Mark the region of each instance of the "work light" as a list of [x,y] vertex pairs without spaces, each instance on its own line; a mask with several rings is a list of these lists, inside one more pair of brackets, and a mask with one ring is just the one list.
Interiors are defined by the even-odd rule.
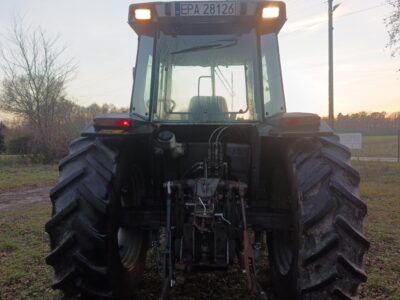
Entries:
[[138,8],[134,10],[134,15],[136,20],[150,20],[151,18],[151,10],[146,8]]
[[271,6],[267,6],[269,7],[264,7],[262,13],[262,18],[268,19],[277,18],[279,17],[280,13],[280,9],[279,7]]

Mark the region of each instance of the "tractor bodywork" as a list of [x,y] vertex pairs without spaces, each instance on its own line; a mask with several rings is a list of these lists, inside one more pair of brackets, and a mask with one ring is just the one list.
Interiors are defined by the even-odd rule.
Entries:
[[[267,298],[263,288],[257,281],[257,259],[267,246],[275,292],[281,299],[302,299],[306,294],[317,299],[349,298],[356,296],[358,283],[366,278],[362,268],[362,257],[369,244],[362,235],[362,220],[367,208],[357,197],[358,173],[349,166],[350,152],[339,144],[333,132],[317,115],[304,113],[286,113],[277,36],[286,19],[285,3],[273,1],[205,1],[200,2],[162,2],[135,4],[130,7],[129,23],[138,35],[138,50],[130,113],[97,116],[92,124],[82,132],[82,138],[72,143],[70,155],[60,162],[60,182],[51,192],[54,208],[54,217],[46,226],[52,241],[52,251],[47,260],[56,270],[56,288],[62,289],[66,295],[80,295],[85,299],[101,295],[113,298],[128,298],[135,293],[133,286],[140,279],[145,254],[151,246],[155,249],[164,282],[160,298],[167,297],[168,289],[175,285],[177,272],[208,268],[225,268],[239,263],[246,272],[250,291],[259,298]],[[107,276],[96,279],[86,276],[88,264],[91,270],[103,270]],[[105,245],[92,259],[95,244],[87,241],[101,242]],[[77,265],[72,273],[63,268],[66,262]],[[96,217],[90,212],[94,207],[103,214]],[[357,241],[348,242],[348,235]]]

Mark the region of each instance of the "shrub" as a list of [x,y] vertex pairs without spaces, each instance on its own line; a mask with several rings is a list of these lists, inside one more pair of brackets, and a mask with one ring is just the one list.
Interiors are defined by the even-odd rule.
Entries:
[[17,154],[21,155],[28,154],[29,152],[29,146],[31,139],[31,137],[29,136],[20,136],[9,140],[8,145],[8,153],[11,154]]

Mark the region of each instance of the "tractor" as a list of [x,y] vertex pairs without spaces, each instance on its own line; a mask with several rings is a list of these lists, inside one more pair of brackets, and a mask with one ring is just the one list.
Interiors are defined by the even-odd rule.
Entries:
[[[351,153],[339,140],[330,127],[317,115],[309,113],[288,113],[286,109],[277,36],[286,21],[286,7],[283,2],[252,0],[224,1],[193,1],[141,3],[130,5],[128,22],[139,38],[129,113],[96,116],[93,121],[70,146],[69,154],[59,162],[59,182],[51,189],[52,217],[44,227],[50,238],[50,251],[45,261],[54,268],[55,276],[52,288],[61,290],[67,299],[137,299],[149,254],[154,255],[161,278],[159,299],[167,299],[182,273],[218,270],[227,270],[236,264],[246,277],[250,294],[259,299],[271,298],[259,278],[267,271],[274,299],[358,299],[358,286],[368,278],[363,268],[363,257],[370,244],[363,234],[363,221],[368,207],[358,196],[359,174],[350,164]],[[268,269],[259,268],[260,249],[264,249],[268,260]]]

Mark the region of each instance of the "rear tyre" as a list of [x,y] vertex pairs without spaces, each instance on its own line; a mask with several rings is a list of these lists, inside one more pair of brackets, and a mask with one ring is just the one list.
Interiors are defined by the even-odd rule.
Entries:
[[292,231],[274,231],[268,235],[268,241],[273,284],[275,291],[280,299],[358,299],[357,289],[360,283],[366,281],[367,277],[363,269],[363,255],[369,247],[369,243],[362,233],[363,227],[363,220],[367,211],[367,207],[358,197],[358,187],[360,179],[358,172],[350,166],[350,153],[347,148],[340,145],[336,137],[324,138],[301,139],[290,146],[280,165],[276,168],[272,190],[273,207],[289,209],[291,213]]
[[53,288],[62,290],[67,298],[96,299],[125,299],[129,297],[138,283],[144,268],[146,249],[146,240],[142,231],[121,228],[119,222],[120,211],[127,202],[137,201],[138,192],[132,192],[132,184],[120,166],[125,165],[119,163],[117,153],[103,143],[100,139],[80,138],[70,144],[70,154],[59,163],[60,177],[59,183],[51,190],[50,195],[53,206],[53,215],[51,220],[44,226],[50,237],[51,251],[45,261],[54,268],[55,276]]

